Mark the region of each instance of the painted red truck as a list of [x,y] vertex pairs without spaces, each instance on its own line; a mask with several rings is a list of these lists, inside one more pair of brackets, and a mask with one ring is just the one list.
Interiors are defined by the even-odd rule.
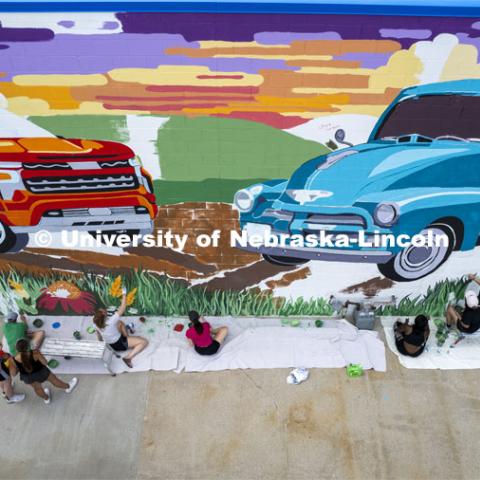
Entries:
[[0,252],[18,251],[28,243],[28,235],[44,229],[50,232],[68,230],[138,233],[143,234],[152,232],[154,219],[158,210],[155,199],[152,180],[149,174],[136,159],[133,151],[122,143],[76,139],[52,138],[0,138]]

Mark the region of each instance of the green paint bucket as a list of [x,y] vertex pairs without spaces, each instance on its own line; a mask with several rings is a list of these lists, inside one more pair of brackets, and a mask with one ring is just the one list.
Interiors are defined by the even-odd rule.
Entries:
[[349,364],[346,368],[346,372],[348,377],[352,378],[359,377],[363,375],[363,368],[361,365],[357,364]]
[[96,330],[95,327],[91,326],[90,325],[87,329],[87,333],[92,334],[94,334]]
[[315,325],[317,328],[321,328],[322,327],[324,323],[323,320],[319,319],[318,319],[316,320],[315,321]]
[[48,362],[48,367],[52,369],[54,369],[58,367],[59,365],[59,361],[55,359],[50,359]]
[[291,319],[290,325],[293,327],[298,327],[300,325],[300,321],[296,319],[292,320]]

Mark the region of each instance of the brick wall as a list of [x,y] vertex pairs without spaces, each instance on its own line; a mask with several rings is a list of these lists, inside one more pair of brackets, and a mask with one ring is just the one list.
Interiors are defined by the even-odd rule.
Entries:
[[[231,269],[251,263],[259,259],[258,255],[249,253],[230,246],[230,231],[235,230],[239,231],[238,212],[234,210],[230,204],[222,203],[194,202],[187,202],[180,204],[160,206],[156,222],[156,228],[164,231],[169,230],[175,234],[187,234],[189,238],[183,253],[194,254],[197,260],[204,263],[216,265],[220,269]],[[217,229],[221,230],[221,234],[218,247],[201,247],[196,244],[196,238],[201,234],[210,234]]]

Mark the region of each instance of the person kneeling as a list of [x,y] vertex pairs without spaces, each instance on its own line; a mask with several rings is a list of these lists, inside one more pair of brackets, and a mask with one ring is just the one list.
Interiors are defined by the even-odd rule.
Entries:
[[16,342],[20,339],[25,338],[30,341],[32,350],[39,350],[45,338],[45,332],[42,330],[30,331],[28,327],[28,322],[24,313],[19,314],[10,310],[7,315],[5,324],[3,330],[4,335],[8,346],[9,352],[12,356],[16,355]]
[[186,336],[192,346],[194,346],[196,352],[201,355],[213,355],[217,353],[221,345],[224,341],[228,332],[228,328],[224,326],[214,329],[212,329],[210,324],[201,317],[197,311],[190,311],[188,315],[191,322],[191,326],[186,332]]
[[461,313],[452,305],[448,305],[446,313],[446,321],[448,327],[456,327],[461,333],[472,334],[479,330],[480,326],[480,312],[479,299],[476,293],[472,290],[467,290],[465,294],[465,307]]
[[93,321],[97,328],[97,337],[99,340],[109,344],[112,349],[118,352],[122,352],[131,349],[131,351],[122,359],[129,368],[132,368],[132,359],[147,347],[148,343],[147,339],[142,337],[129,335],[125,325],[121,318],[126,309],[127,304],[126,297],[126,291],[124,287],[122,290],[122,301],[116,313],[109,318],[105,309],[99,309],[94,316]]
[[394,327],[395,342],[398,351],[403,355],[414,357],[417,357],[423,353],[426,344],[429,337],[430,331],[428,323],[428,318],[424,315],[418,315],[415,320],[413,325],[409,325],[409,321],[408,319],[403,323],[399,321],[395,322]]

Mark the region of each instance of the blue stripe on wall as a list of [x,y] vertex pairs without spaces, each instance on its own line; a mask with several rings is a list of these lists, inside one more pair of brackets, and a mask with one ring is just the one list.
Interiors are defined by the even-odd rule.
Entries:
[[55,11],[70,12],[93,11],[127,11],[188,12],[217,13],[269,13],[312,14],[351,14],[429,16],[448,16],[475,17],[480,16],[480,2],[476,1],[451,2],[437,1],[423,2],[423,5],[416,5],[412,2],[402,2],[397,4],[372,2],[353,3],[343,1],[336,3],[290,3],[216,2],[193,2],[123,1],[84,1],[80,2],[60,1],[18,1],[0,1],[0,12],[50,12]]

